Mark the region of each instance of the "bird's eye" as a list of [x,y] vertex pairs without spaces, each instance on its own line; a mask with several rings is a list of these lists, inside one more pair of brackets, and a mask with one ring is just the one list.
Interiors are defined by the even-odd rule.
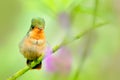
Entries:
[[34,29],[34,27],[35,26],[31,25],[31,29]]

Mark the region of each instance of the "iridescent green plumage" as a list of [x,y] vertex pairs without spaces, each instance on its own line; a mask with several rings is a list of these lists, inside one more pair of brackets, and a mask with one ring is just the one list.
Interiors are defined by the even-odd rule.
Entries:
[[36,26],[40,28],[44,28],[45,24],[45,22],[43,18],[37,17],[39,18],[33,18],[31,22],[31,26],[34,27]]

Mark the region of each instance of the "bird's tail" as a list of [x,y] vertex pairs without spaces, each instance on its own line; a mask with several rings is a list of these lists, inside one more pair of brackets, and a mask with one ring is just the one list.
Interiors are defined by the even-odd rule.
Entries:
[[[32,69],[39,69],[37,70],[41,69],[42,63],[41,61],[40,63],[33,67]],[[29,66],[33,60],[28,60],[27,59],[26,64]]]

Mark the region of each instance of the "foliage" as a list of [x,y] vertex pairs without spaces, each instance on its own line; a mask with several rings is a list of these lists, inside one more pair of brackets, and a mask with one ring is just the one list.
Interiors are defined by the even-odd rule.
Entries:
[[[1,20],[0,27],[0,38],[1,36],[0,43],[0,53],[1,51],[0,58],[1,67],[0,70],[0,80],[4,80],[9,78],[11,76],[16,72],[18,71],[19,78],[16,79],[21,80],[29,80],[27,79],[34,80],[69,80],[111,80],[109,79],[115,80],[119,80],[120,78],[118,74],[120,73],[119,64],[119,35],[120,33],[118,25],[116,25],[119,20],[119,15],[115,13],[115,12],[119,11],[117,7],[115,2],[113,6],[112,1],[106,0],[14,0],[12,1],[0,1],[0,11],[1,9],[0,18],[1,16],[0,22]],[[64,54],[64,56],[58,55],[59,51],[62,47],[68,48],[69,52],[65,52],[67,53],[70,52],[72,57],[70,57],[70,60],[72,60],[71,65],[70,71],[68,75],[59,75],[62,74],[58,72],[52,73],[48,71],[47,72],[45,65],[46,63],[43,59],[43,65],[41,70],[31,70],[27,65],[24,69],[23,67],[27,64],[25,64],[25,60],[21,54],[20,53],[18,47],[18,45],[20,41],[27,32],[30,26],[30,22],[33,17],[37,17],[39,16],[44,18],[46,23],[45,30],[48,45],[53,48],[53,52],[56,53],[51,55],[58,58],[54,58],[55,60],[57,59],[59,61],[64,63],[62,64],[67,64],[67,59],[63,60],[61,60],[65,58],[64,57],[69,57]],[[24,70],[22,69],[27,70],[20,74],[19,73],[19,69]],[[60,68],[61,72],[63,67],[64,68],[61,63],[58,62],[61,69]],[[118,20],[115,19],[116,15],[118,18]],[[60,53],[64,53],[64,51]],[[60,60],[59,60],[59,56],[60,56]],[[56,61],[54,63],[58,63]],[[28,73],[23,73],[26,72]]]

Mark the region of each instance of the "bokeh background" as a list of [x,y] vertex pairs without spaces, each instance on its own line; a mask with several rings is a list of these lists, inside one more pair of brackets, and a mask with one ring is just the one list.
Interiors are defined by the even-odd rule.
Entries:
[[[76,35],[85,31],[91,27],[92,27],[92,21],[94,16],[96,16],[95,25],[106,22],[106,24],[100,27],[93,30],[87,34],[82,36],[80,39],[73,41],[68,45],[63,47],[58,51],[54,54],[52,59],[47,59],[50,61],[50,65],[45,61],[43,61],[43,66],[41,70],[30,70],[16,80],[120,80],[120,75],[119,77],[120,71],[120,29],[119,25],[120,21],[120,8],[119,10],[120,4],[119,6],[120,1],[118,0],[98,0],[98,4],[97,13],[98,14],[94,15],[95,1],[96,0],[0,0],[0,80],[5,80],[13,74],[19,70],[26,66],[26,59],[20,54],[18,46],[20,41],[21,41],[26,34],[29,29],[31,23],[31,19],[35,17],[40,17],[44,18],[46,23],[45,30],[47,40],[47,44],[52,48],[57,45],[65,39],[63,38],[67,36],[67,39],[72,40],[72,38]],[[46,63],[48,66],[52,65],[52,68],[46,69]]]

